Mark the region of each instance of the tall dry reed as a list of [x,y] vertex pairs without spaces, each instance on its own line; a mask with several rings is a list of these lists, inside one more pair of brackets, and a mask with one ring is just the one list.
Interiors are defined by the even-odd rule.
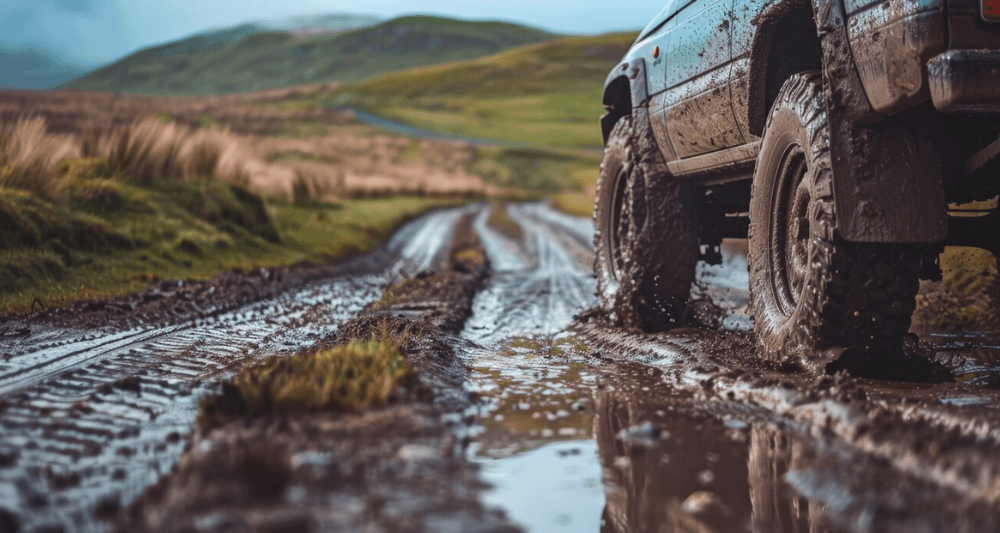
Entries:
[[72,136],[48,134],[46,120],[41,117],[22,118],[13,122],[0,124],[0,187],[23,189],[44,196],[50,196],[56,193],[62,184],[63,174],[60,170],[60,163],[68,159],[81,157],[78,141]]
[[199,129],[193,131],[184,126],[148,117],[139,119],[131,124],[97,140],[83,143],[93,153],[83,153],[88,157],[106,158],[110,167],[115,173],[137,180],[151,181],[166,178],[188,180],[201,178],[221,180],[246,186],[250,184],[252,168],[260,167],[241,140],[224,129]]

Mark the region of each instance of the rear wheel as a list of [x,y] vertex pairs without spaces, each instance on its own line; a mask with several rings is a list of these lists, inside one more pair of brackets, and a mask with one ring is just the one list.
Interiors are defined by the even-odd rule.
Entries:
[[595,271],[601,305],[612,323],[631,329],[654,331],[665,329],[678,322],[684,310],[694,278],[698,252],[694,198],[690,184],[652,170],[656,154],[654,141],[635,134],[632,116],[620,119],[609,136],[598,182],[595,209]]
[[766,357],[775,361],[800,363],[820,371],[845,348],[898,353],[914,309],[921,255],[911,246],[887,244],[848,243],[836,236],[829,143],[829,128],[819,72],[797,74],[785,83],[772,109],[762,142],[754,177],[750,216],[750,292],[758,349]]

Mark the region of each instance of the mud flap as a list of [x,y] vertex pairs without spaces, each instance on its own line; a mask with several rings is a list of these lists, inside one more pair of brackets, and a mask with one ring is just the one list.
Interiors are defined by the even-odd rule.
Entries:
[[932,145],[917,133],[895,119],[883,117],[872,109],[855,66],[848,40],[843,0],[815,0],[815,13],[823,54],[823,77],[830,124],[830,144],[837,233],[846,240],[854,242],[935,243],[943,241],[948,233],[947,211],[939,162]]

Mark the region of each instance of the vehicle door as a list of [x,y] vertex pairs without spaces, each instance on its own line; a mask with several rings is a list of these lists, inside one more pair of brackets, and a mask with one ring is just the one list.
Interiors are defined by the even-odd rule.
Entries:
[[641,32],[638,40],[633,46],[636,56],[644,58],[647,82],[647,93],[651,96],[662,93],[666,88],[667,44],[668,30],[673,15],[677,8],[677,4],[688,0],[669,0],[664,7]]
[[668,61],[666,73],[666,91],[663,103],[670,143],[678,158],[689,157],[743,144],[744,137],[736,121],[731,100],[732,92],[729,84],[732,68],[732,0],[680,0],[682,4],[668,25]]

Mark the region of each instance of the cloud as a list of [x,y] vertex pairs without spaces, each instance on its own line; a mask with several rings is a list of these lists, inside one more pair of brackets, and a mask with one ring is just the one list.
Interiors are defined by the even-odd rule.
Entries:
[[[13,9],[0,11],[0,34],[7,36],[17,35],[21,34],[30,23],[34,17],[35,11],[29,7],[21,6],[13,6]],[[0,37],[0,42],[5,41],[4,37]]]

